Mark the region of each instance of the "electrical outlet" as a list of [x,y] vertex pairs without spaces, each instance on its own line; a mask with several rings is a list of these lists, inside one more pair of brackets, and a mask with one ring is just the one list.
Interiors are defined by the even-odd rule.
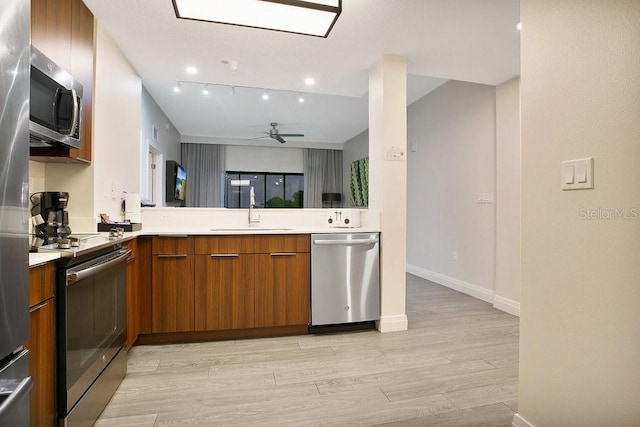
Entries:
[[453,261],[457,261],[458,259],[458,255],[457,251],[453,251],[452,255],[452,259]]

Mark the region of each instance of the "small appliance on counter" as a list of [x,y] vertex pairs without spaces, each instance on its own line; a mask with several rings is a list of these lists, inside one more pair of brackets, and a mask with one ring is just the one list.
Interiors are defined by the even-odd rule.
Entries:
[[327,222],[330,227],[345,228],[357,228],[361,226],[361,218],[360,216],[361,212],[357,209],[338,209],[329,211]]
[[60,242],[64,245],[71,232],[69,225],[69,218],[66,209],[69,198],[68,192],[53,192],[41,192],[32,194],[30,197],[32,203],[31,212],[34,235],[32,243],[32,247],[36,247]]

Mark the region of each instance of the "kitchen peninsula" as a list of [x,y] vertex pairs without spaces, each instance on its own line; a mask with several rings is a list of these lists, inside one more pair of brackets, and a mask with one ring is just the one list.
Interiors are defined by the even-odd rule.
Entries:
[[[345,228],[328,227],[329,209],[305,210],[304,215],[288,210],[261,211],[261,224],[246,226],[246,210],[192,208],[143,208],[143,229],[111,241],[133,250],[128,271],[128,298],[129,312],[127,345],[229,339],[299,334],[307,333],[309,321],[310,263],[310,234],[345,232]],[[347,230],[355,232],[378,232],[376,214],[362,210],[362,227]],[[30,265],[53,261],[61,254],[56,250],[30,254]],[[108,233],[93,233],[96,244],[108,238]]]

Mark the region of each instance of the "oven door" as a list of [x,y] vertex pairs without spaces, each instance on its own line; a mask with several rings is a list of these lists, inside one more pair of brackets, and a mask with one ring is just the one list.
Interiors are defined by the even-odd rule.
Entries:
[[59,402],[61,416],[69,413],[77,402],[118,352],[125,342],[126,336],[126,260],[131,250],[118,250],[62,271],[59,302],[59,346],[58,350],[59,388],[60,395]]

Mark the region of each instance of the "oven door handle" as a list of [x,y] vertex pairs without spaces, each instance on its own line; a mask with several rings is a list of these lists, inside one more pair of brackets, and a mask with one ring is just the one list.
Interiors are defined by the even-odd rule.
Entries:
[[28,394],[32,387],[33,383],[31,376],[28,376],[18,383],[16,387],[11,389],[9,395],[0,406],[0,419],[2,419],[6,413],[14,409],[16,404],[24,397],[28,398]]
[[131,249],[127,249],[118,251],[118,255],[111,259],[107,261],[76,272],[67,273],[66,281],[68,286],[73,284],[76,282],[94,275],[105,270],[110,268],[119,263],[125,262],[127,257],[132,251]]

